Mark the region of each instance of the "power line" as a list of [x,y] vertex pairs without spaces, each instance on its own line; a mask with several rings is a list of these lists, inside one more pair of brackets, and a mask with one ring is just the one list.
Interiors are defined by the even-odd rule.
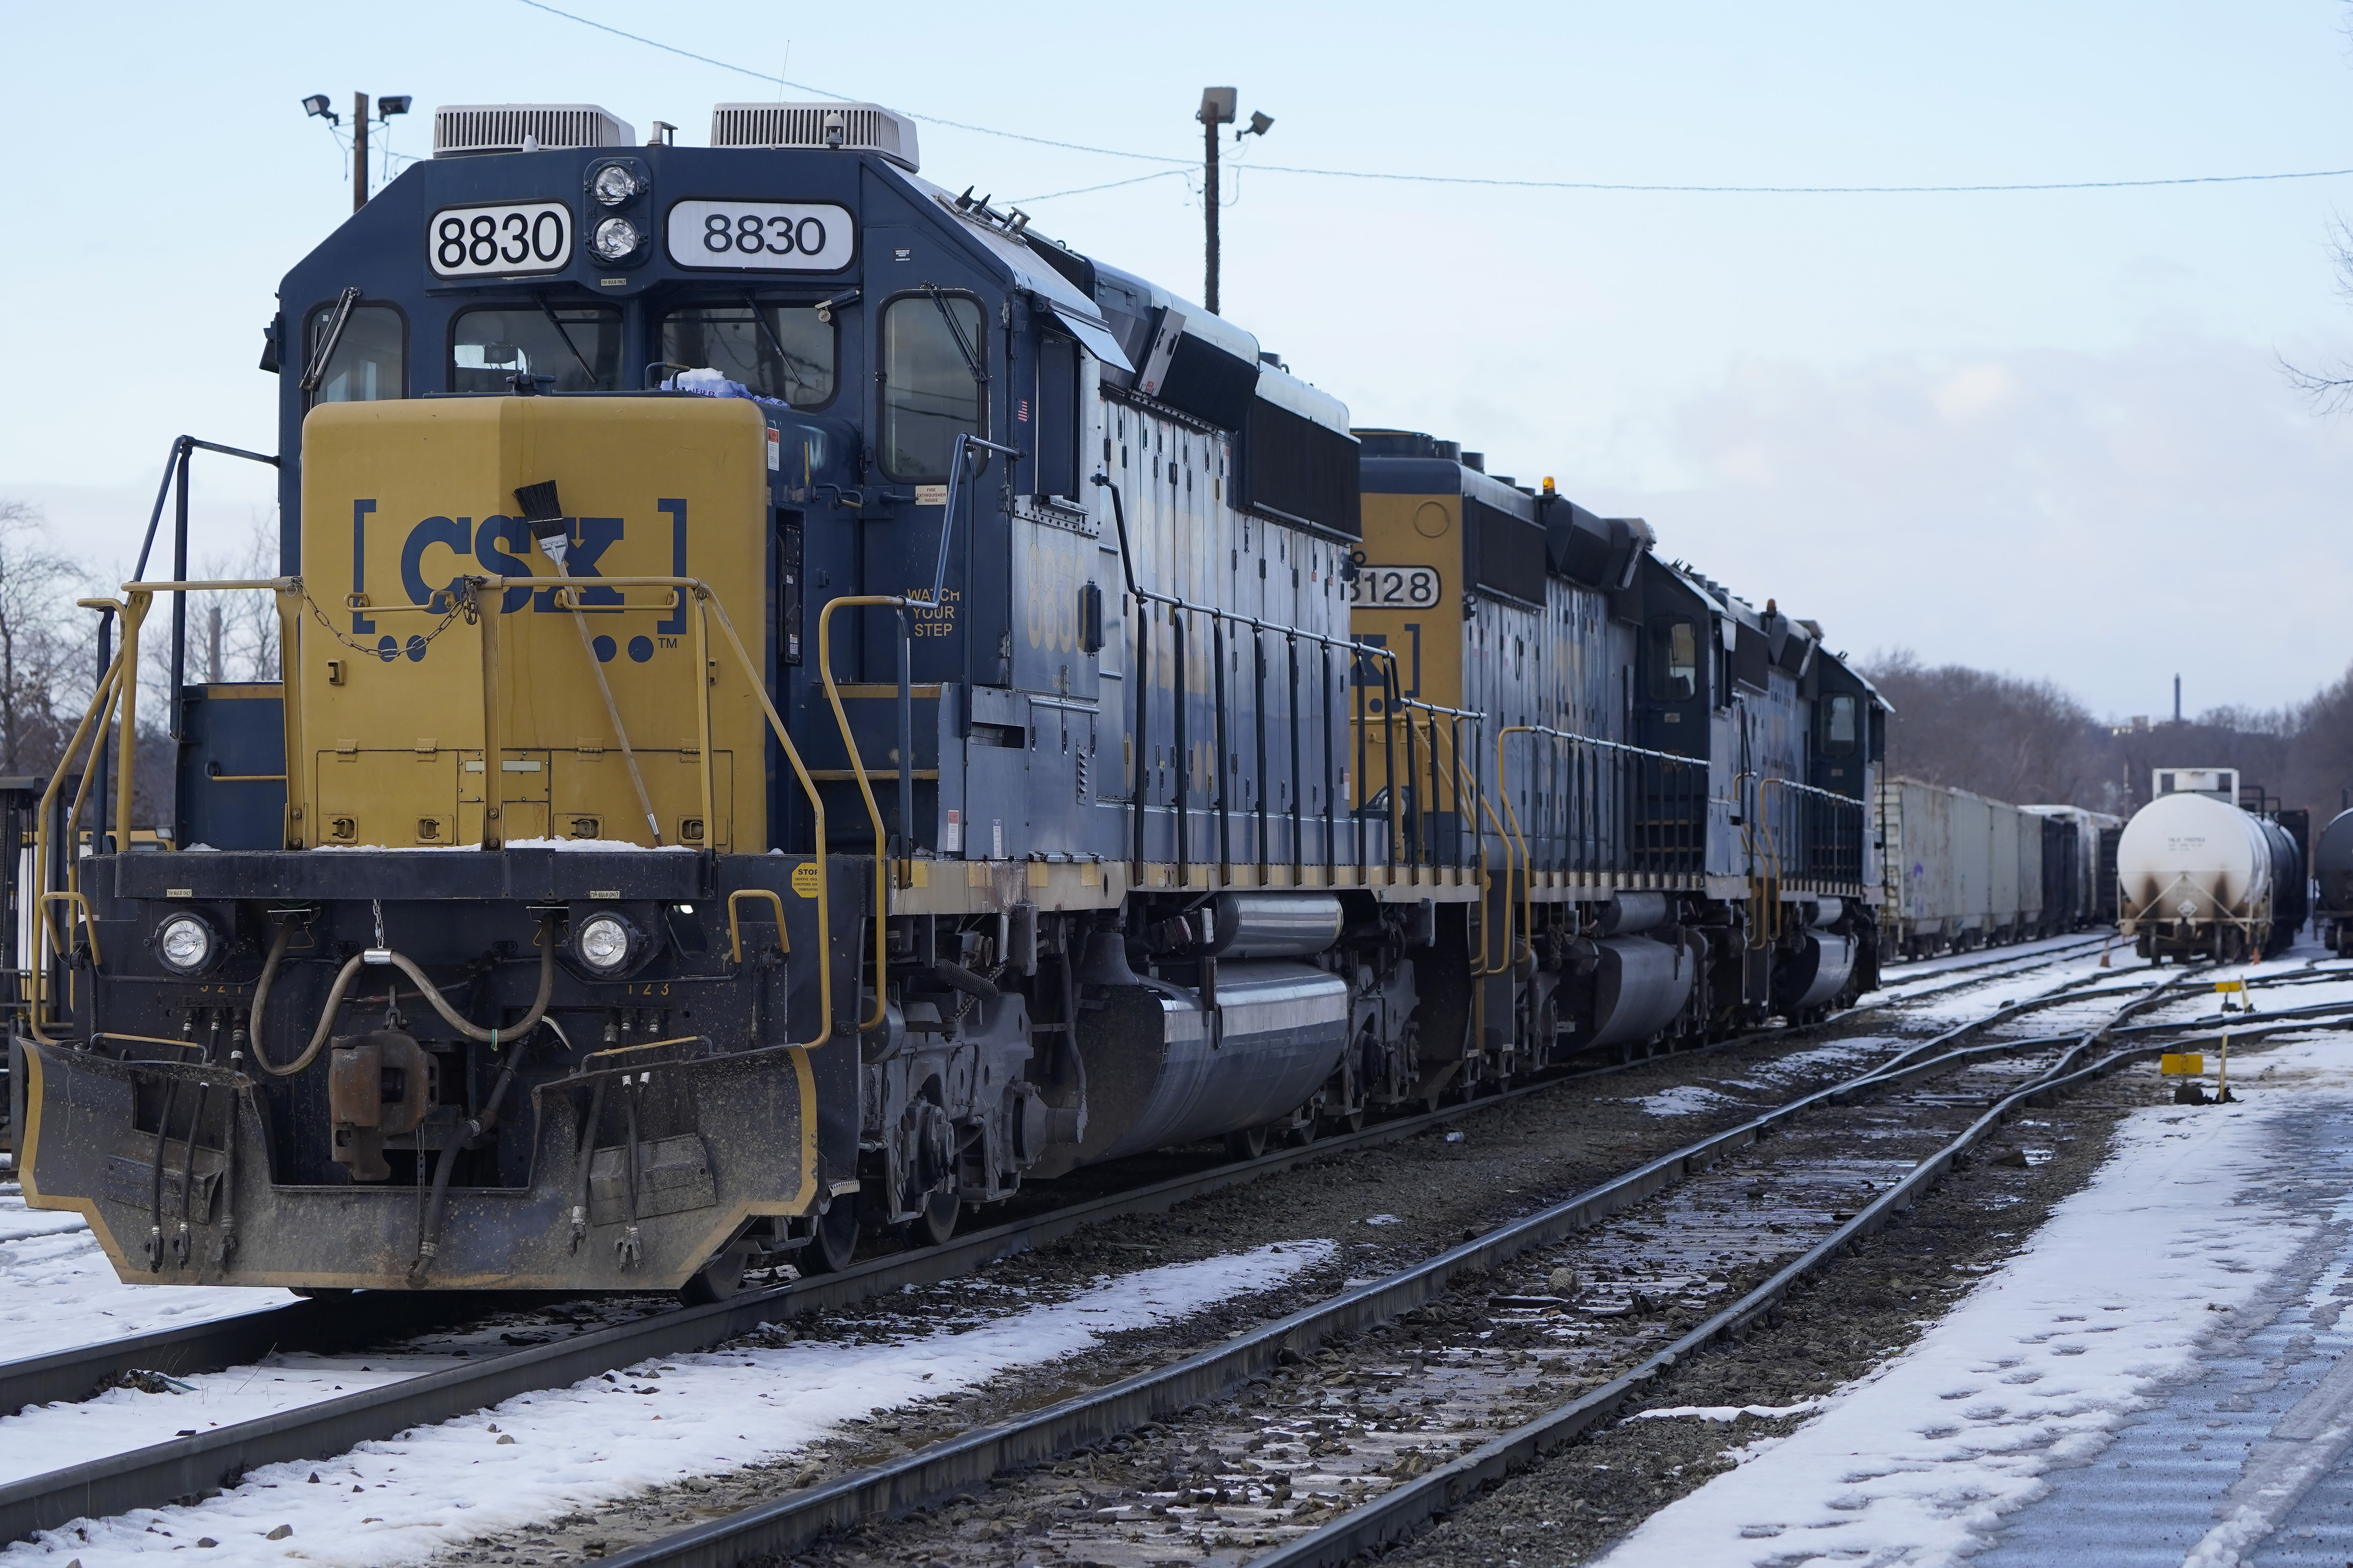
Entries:
[[[2353,175],[2353,168],[2295,172],[2060,182],[1885,185],[1770,185],[1651,184],[1522,179],[1329,169],[1261,164],[1251,165],[1261,172],[1326,178],[1504,188],[1641,194],[1774,195],[1872,195],[2000,194],[2145,188],[2306,180]],[[518,0],[525,5],[668,53],[761,81],[849,102],[848,96],[722,60],[617,28],[538,0]],[[1097,155],[1176,165],[1164,173],[1174,174],[1191,168],[1191,160],[1063,142],[909,111],[915,121],[1018,142]],[[1116,188],[1159,176],[1149,175],[1025,198],[1036,202]]]
[[1038,195],[1014,198],[1017,203],[1030,204],[1080,195],[1088,194],[1189,174],[1189,169],[1179,168],[1161,171],[1121,180]]
[[[538,0],[519,0],[523,5],[648,47],[768,83],[844,101],[854,101],[849,96],[709,57],[608,26]],[[935,116],[909,112],[909,119],[1018,142],[1092,154],[1189,166],[1189,160],[1083,145],[964,122]]]
[[2134,188],[2314,179],[2353,175],[2353,168],[2315,171],[2093,181],[1926,185],[1769,185],[1667,184],[1512,179],[1323,169],[1259,163],[1250,166],[1258,171],[1334,178],[1521,188],[1656,194],[1825,195],[1965,194],[2020,193]]

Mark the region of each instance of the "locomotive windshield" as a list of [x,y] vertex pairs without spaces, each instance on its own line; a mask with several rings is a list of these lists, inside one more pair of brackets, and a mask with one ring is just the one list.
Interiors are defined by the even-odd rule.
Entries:
[[452,331],[450,389],[454,393],[502,395],[512,391],[511,377],[519,374],[553,377],[555,392],[617,391],[622,384],[622,315],[617,310],[596,308],[550,308],[543,306],[476,310],[459,314]]
[[[335,342],[332,356],[311,398],[311,403],[364,402],[402,398],[405,395],[405,328],[400,311],[391,306],[360,305],[353,309]],[[332,306],[322,306],[312,313],[306,336],[306,360],[316,352],[325,339],[333,313]]]
[[899,480],[940,479],[947,477],[957,433],[982,433],[985,338],[978,302],[969,298],[930,293],[900,298],[889,305],[882,321],[881,465],[887,476]]
[[818,406],[833,397],[836,377],[836,350],[833,328],[818,320],[817,307],[744,304],[681,310],[666,317],[661,329],[661,357],[673,363],[715,369],[756,393],[803,408]]

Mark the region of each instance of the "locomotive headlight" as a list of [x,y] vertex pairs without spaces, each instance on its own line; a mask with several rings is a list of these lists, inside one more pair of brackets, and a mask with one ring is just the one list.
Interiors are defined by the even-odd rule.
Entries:
[[166,966],[180,973],[195,973],[209,966],[219,945],[209,923],[195,914],[178,913],[165,920],[156,931],[155,949]]
[[636,226],[626,217],[613,216],[602,220],[595,228],[589,247],[600,258],[607,261],[619,261],[633,254],[640,246],[641,237]]
[[607,165],[596,173],[591,182],[591,194],[599,204],[608,207],[618,207],[643,192],[643,184],[628,168],[622,164],[615,163]]
[[634,934],[627,921],[615,914],[596,914],[581,923],[574,934],[575,952],[584,963],[599,973],[609,973],[626,967],[632,956]]

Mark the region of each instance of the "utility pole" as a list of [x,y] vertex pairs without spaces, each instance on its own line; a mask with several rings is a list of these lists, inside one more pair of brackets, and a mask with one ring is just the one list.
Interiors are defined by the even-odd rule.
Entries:
[[1204,205],[1206,231],[1204,305],[1212,315],[1219,312],[1219,160],[1220,126],[1234,122],[1239,94],[1235,88],[1205,88],[1197,118],[1203,125],[1205,137]]
[[[352,153],[353,168],[353,212],[360,212],[369,198],[368,163],[371,118],[370,95],[354,92]],[[414,99],[408,95],[383,95],[375,100],[374,119],[388,126],[392,117],[408,113]],[[332,130],[341,125],[340,117],[330,108],[330,100],[325,94],[311,94],[301,100],[307,115],[321,121]]]
[[368,94],[355,92],[353,113],[353,209],[355,214],[363,209],[368,198],[368,179],[367,171],[370,107]]
[[[1205,88],[1197,118],[1203,125],[1205,139],[1204,202],[1206,229],[1204,303],[1210,313],[1219,314],[1220,289],[1219,127],[1236,122],[1238,93],[1231,86]],[[1254,110],[1247,126],[1236,133],[1238,142],[1242,135],[1263,135],[1274,121],[1271,116]]]

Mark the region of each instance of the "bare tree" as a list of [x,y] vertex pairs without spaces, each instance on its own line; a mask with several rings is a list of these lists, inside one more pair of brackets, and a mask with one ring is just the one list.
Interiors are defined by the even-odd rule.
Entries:
[[[2353,407],[2353,363],[2339,361],[2324,370],[2311,370],[2295,365],[2283,356],[2276,356],[2282,372],[2319,414],[2334,415]],[[2340,216],[2332,219],[2327,238],[2337,275],[2336,289],[2340,297],[2353,304],[2353,226]]]
[[94,685],[93,645],[72,601],[87,587],[87,574],[79,563],[47,547],[40,511],[25,502],[0,500],[0,774],[44,773],[53,768]]
[[[279,681],[281,636],[276,595],[264,591],[248,590],[227,593],[191,595],[189,679],[264,683]],[[279,560],[278,527],[274,510],[255,509],[246,546],[233,558],[208,558],[200,574],[214,580],[261,581],[277,575]],[[218,672],[213,669],[214,634],[217,626]]]
[[1866,672],[1896,710],[1888,742],[1891,771],[2017,803],[2071,803],[2094,789],[2099,764],[2093,716],[2072,696],[2050,681],[2031,681],[1956,665],[1927,668],[1908,649],[1875,657]]

